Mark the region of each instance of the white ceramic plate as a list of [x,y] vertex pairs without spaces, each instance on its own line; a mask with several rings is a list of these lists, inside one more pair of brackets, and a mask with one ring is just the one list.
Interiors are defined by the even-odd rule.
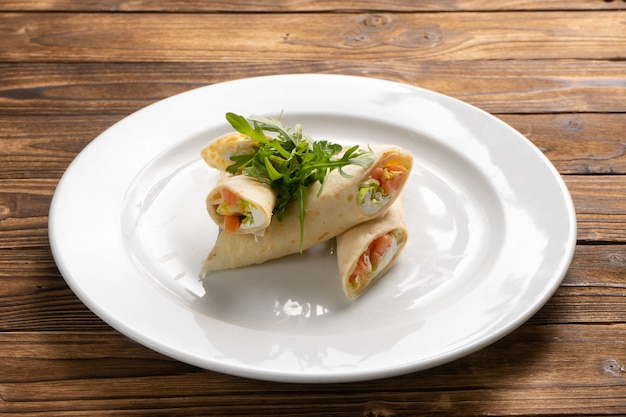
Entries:
[[[509,333],[533,315],[552,296],[570,264],[575,244],[575,215],[570,195],[555,168],[526,138],[491,115],[450,97],[402,84],[369,78],[331,75],[286,75],[245,79],[199,88],[150,105],[117,123],[89,144],[70,165],[55,192],[49,216],[50,242],[57,265],[70,287],[90,309],[119,331],[149,348],[190,364],[225,373],[266,380],[298,382],[338,382],[380,378],[426,369],[474,352]],[[204,198],[218,176],[201,159],[198,152],[210,139],[232,130],[223,116],[229,111],[244,115],[277,116],[282,110],[285,125],[300,123],[311,136],[344,144],[394,143],[412,151],[416,164],[404,192],[410,239],[393,269],[361,298],[348,302],[341,289],[332,244],[317,246],[304,255],[295,255],[261,265],[216,274],[202,283],[197,273],[218,232],[205,211]]]

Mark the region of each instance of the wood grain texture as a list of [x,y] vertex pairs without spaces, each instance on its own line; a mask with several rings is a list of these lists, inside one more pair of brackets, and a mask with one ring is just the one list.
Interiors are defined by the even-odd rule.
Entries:
[[[0,346],[11,343],[16,349],[1,357],[8,364],[0,389],[0,411],[5,415],[39,412],[43,415],[77,415],[97,412],[101,415],[240,415],[255,416],[278,415],[364,415],[367,410],[375,407],[399,415],[414,415],[418,413],[455,416],[492,415],[539,415],[554,410],[575,415],[617,413],[623,410],[626,379],[623,345],[613,339],[612,334],[626,330],[626,325],[526,325],[489,347],[452,363],[418,373],[388,379],[348,384],[325,384],[313,385],[258,382],[197,369],[163,357],[133,343],[115,333],[108,333],[108,341],[101,340],[104,333],[0,333]],[[534,396],[531,404],[527,398]]]
[[[163,98],[195,88],[240,78],[287,73],[331,73],[387,79],[431,90],[457,98],[493,114],[517,113],[522,114],[551,113],[626,113],[626,81],[623,77],[626,66],[624,62],[591,60],[587,62],[583,74],[578,60],[480,61],[430,61],[407,59],[391,64],[384,60],[352,62],[348,60],[314,61],[272,60],[268,62],[245,60],[235,64],[228,62],[192,63],[91,63],[57,64],[40,63],[14,64],[0,63],[0,116],[47,115],[117,115],[122,117]],[[573,120],[568,127],[572,133],[586,128]]]
[[626,195],[626,178],[621,176],[617,177],[611,176],[593,176],[592,181],[586,182],[587,177],[567,176],[566,182],[575,203],[578,227],[578,239],[585,241],[601,241],[622,242],[626,241],[626,233],[624,233],[624,227],[626,220],[626,213],[624,195]]
[[[329,60],[344,59],[373,60],[436,59],[440,61],[534,59],[622,59],[625,53],[621,13],[606,11],[588,12],[501,12],[496,20],[488,13],[456,13],[444,16],[438,13],[411,13],[389,14],[358,13],[304,14],[168,14],[152,13],[130,14],[93,13],[0,13],[0,61],[41,62],[119,61],[130,62],[180,62],[235,61],[252,56],[260,60],[287,58],[294,60]],[[250,21],[264,30],[251,32]]]
[[147,11],[170,12],[216,12],[220,11],[239,12],[308,12],[312,11],[361,10],[406,12],[419,11],[491,11],[514,10],[620,10],[626,8],[623,1],[617,0],[552,0],[548,1],[534,0],[424,0],[419,1],[409,0],[388,0],[384,1],[368,0],[279,0],[270,2],[257,0],[249,0],[236,2],[224,0],[203,1],[199,0],[165,0],[156,2],[148,0],[92,0],[88,2],[81,0],[32,0],[27,2],[10,0],[0,3],[0,10],[13,11],[89,11],[122,12]]
[[[387,417],[410,416],[569,416],[626,415],[626,195],[625,131],[626,123],[626,1],[618,0],[442,0],[353,0],[278,0],[274,2],[207,0],[93,0],[9,0],[0,2],[0,415],[5,416],[341,416]],[[250,380],[199,369],[166,357],[127,338],[92,313],[69,288],[55,265],[48,239],[48,210],[55,186],[75,156],[106,128],[146,105],[189,89],[240,78],[285,73],[335,73],[388,79],[447,94],[492,113],[528,137],[556,167],[571,192],[577,214],[578,242],[572,263],[555,295],[523,325],[492,345],[443,366],[398,377],[350,384],[281,384]]]

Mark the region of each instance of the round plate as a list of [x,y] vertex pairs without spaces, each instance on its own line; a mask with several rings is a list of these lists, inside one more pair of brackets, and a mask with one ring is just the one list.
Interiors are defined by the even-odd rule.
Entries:
[[[171,357],[207,369],[256,379],[296,382],[344,382],[387,377],[426,369],[467,355],[503,337],[531,317],[554,293],[571,262],[576,238],[575,214],[571,198],[560,176],[542,153],[517,131],[487,113],[453,98],[404,84],[362,77],[306,74],[259,77],[211,85],[165,99],[132,114],[102,133],[76,157],[59,183],[52,202],[49,219],[50,242],[57,265],[70,287],[91,310],[120,332],[146,346]],[[410,241],[390,272],[359,299],[349,302],[342,293],[332,242],[265,264],[217,273],[204,280],[197,278],[201,263],[210,250],[219,231],[205,211],[204,198],[219,176],[201,160],[200,150],[209,140],[232,130],[224,116],[226,112],[282,118],[287,127],[300,123],[310,136],[343,144],[396,144],[413,152],[415,165],[403,194]]]

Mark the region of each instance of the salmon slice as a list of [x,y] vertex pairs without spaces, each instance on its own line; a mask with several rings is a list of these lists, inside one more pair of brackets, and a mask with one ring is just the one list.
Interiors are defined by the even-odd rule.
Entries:
[[380,236],[370,243],[368,247],[359,258],[353,272],[349,279],[350,284],[358,288],[362,280],[367,278],[371,273],[382,261],[385,253],[393,243],[393,239],[390,232]]

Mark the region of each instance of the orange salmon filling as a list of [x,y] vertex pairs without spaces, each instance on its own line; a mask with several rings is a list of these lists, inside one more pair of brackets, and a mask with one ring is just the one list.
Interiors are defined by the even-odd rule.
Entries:
[[361,255],[349,279],[349,284],[354,288],[359,288],[366,283],[369,276],[380,264],[382,262],[385,252],[393,245],[393,238],[390,232],[375,239]]
[[[222,215],[223,226],[224,232],[229,233],[234,233],[238,231],[241,225],[242,220],[243,216],[236,214],[229,214],[227,215]],[[236,194],[225,188],[221,192],[224,203],[231,208],[237,208],[239,203],[239,198]],[[218,207],[218,212],[220,211]]]
[[381,187],[386,195],[392,194],[397,191],[402,183],[404,175],[409,171],[406,168],[400,165],[391,165],[384,167],[377,167],[373,169],[369,177],[379,182]]

